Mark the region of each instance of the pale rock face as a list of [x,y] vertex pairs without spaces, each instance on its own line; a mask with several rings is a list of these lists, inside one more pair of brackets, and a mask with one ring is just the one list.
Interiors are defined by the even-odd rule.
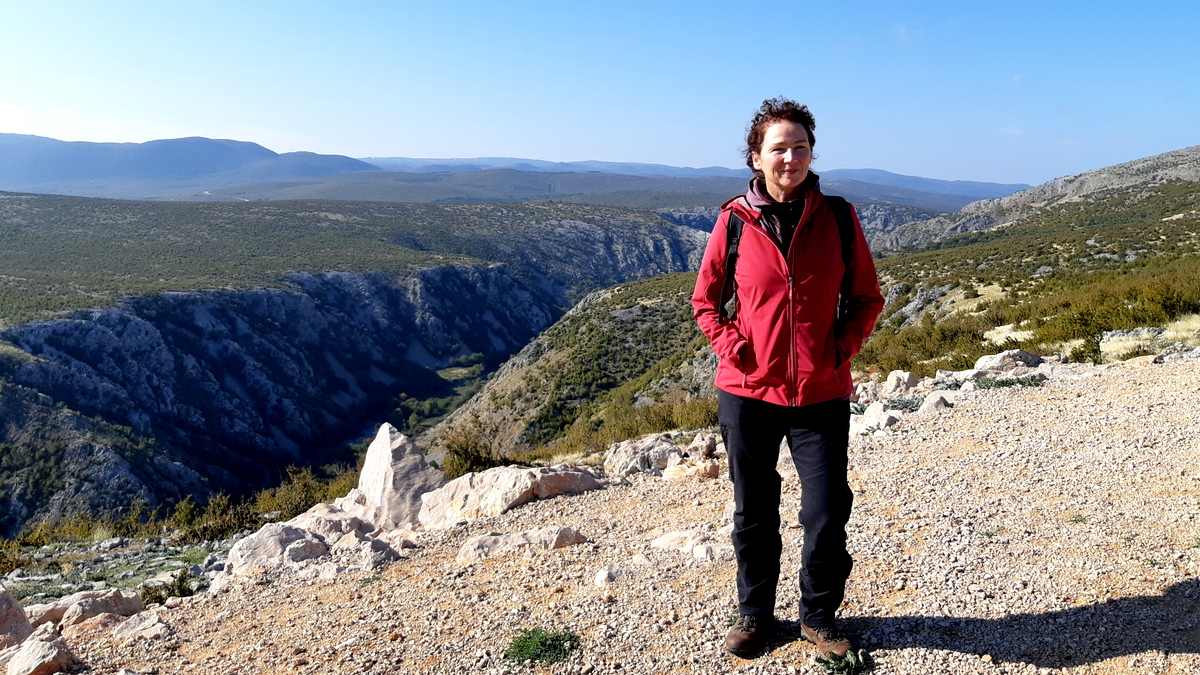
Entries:
[[77,659],[61,639],[50,641],[31,639],[25,641],[10,659],[7,665],[7,675],[50,675],[60,672],[64,672],[78,664]]
[[82,599],[70,606],[63,615],[60,623],[61,627],[71,626],[96,616],[108,613],[124,616],[130,616],[144,610],[143,604],[138,594],[130,591],[112,590],[101,596]]
[[447,529],[456,525],[488,516],[498,515],[527,502],[567,494],[576,494],[601,487],[600,481],[585,467],[560,466],[527,468],[509,466],[492,468],[485,471],[468,473],[455,479],[438,489],[421,495],[422,506],[418,518],[421,525],[429,529]]
[[20,643],[32,634],[33,628],[28,619],[25,612],[9,592],[4,587],[0,585],[0,650]]
[[986,355],[979,358],[974,365],[974,370],[999,371],[1008,371],[1020,367],[1035,367],[1042,363],[1043,359],[1037,355],[1017,349],[1013,349],[992,355]]
[[908,371],[895,370],[890,372],[882,391],[883,395],[888,397],[903,394],[913,387],[919,382],[918,378]]
[[967,393],[975,391],[977,388],[975,381],[968,381],[963,383],[963,384],[958,391],[961,393]]
[[715,541],[707,532],[699,530],[683,530],[666,533],[654,539],[650,544],[651,548],[663,550],[675,550],[691,556],[695,560],[699,562],[726,561],[733,560],[735,554],[731,543]]
[[720,434],[711,432],[703,432],[696,435],[692,443],[687,446],[686,452],[689,456],[707,459],[712,458],[724,452],[723,443]]
[[257,577],[274,570],[287,563],[295,563],[325,554],[327,547],[316,535],[296,527],[282,523],[269,523],[254,533],[236,542],[229,552],[226,569],[233,575],[245,578]]
[[91,598],[98,598],[104,595],[109,591],[97,590],[83,591],[60,598],[51,603],[30,605],[25,608],[25,613],[34,628],[46,623],[61,621],[66,611],[72,606],[83,600]]
[[571,527],[548,527],[514,534],[500,535],[485,535],[473,537],[467,540],[460,549],[456,560],[461,564],[470,564],[492,556],[522,549],[552,550],[586,542],[586,538]]
[[682,480],[692,478],[701,480],[716,478],[720,473],[720,463],[715,459],[686,460],[677,455],[672,455],[663,471],[662,479],[667,480]]
[[112,636],[118,640],[127,642],[133,640],[166,638],[171,635],[172,630],[155,611],[146,611],[135,615],[127,619],[113,629]]
[[399,554],[385,541],[354,531],[346,534],[336,541],[332,550],[337,558],[349,558],[351,563],[360,569],[369,571],[377,569],[400,558]]
[[286,524],[313,533],[328,541],[335,541],[348,532],[368,532],[374,529],[369,522],[328,503],[319,503],[304,513],[290,520]]
[[865,405],[869,405],[880,397],[881,387],[880,383],[875,381],[864,381],[855,386],[855,395],[854,400]]
[[62,635],[67,639],[73,641],[89,639],[110,631],[124,621],[127,617],[111,613],[103,613],[62,628]]
[[605,454],[604,465],[605,474],[611,478],[617,479],[640,472],[657,472],[665,469],[671,456],[680,454],[680,450],[665,434],[652,434],[636,439],[616,443],[609,447]]
[[427,464],[423,455],[417,451],[408,438],[388,423],[383,423],[368,449],[357,488],[366,500],[367,509],[366,518],[378,528],[387,529],[415,526],[418,522],[422,494],[440,488],[446,481],[442,471]]
[[927,414],[953,406],[953,399],[951,395],[943,391],[935,391],[927,395],[916,413],[921,414]]
[[898,423],[901,419],[901,415],[898,411],[886,410],[883,401],[876,401],[865,409],[864,413],[856,421],[852,415],[851,424],[852,433],[864,434],[873,431],[884,430]]

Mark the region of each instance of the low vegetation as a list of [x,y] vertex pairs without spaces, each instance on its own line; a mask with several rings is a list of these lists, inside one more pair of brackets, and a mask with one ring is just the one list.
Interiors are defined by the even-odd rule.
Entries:
[[509,645],[504,652],[504,659],[519,663],[531,662],[544,663],[556,663],[565,660],[579,645],[580,641],[577,635],[569,631],[549,631],[539,628],[523,630]]

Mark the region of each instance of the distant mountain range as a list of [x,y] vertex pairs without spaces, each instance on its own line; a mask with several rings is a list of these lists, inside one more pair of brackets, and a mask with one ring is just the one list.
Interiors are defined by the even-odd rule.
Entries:
[[[135,143],[66,142],[37,136],[0,134],[0,190],[116,198],[218,201],[252,200],[331,199],[419,202],[458,202],[547,200],[589,202],[646,208],[680,208],[713,207],[744,188],[748,170],[722,167],[688,168],[657,164],[590,161],[560,162],[516,158],[428,159],[400,158],[366,158],[298,152],[278,154],[256,143],[195,137]],[[821,171],[824,189],[859,202],[895,204],[935,213],[953,211],[974,200],[1006,195],[1028,186],[942,180],[900,175],[874,169]]]

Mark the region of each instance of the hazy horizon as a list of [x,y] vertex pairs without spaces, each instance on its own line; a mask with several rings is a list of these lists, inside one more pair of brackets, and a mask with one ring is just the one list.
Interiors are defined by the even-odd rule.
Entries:
[[132,142],[193,136],[251,141],[278,152],[306,151],[355,157],[462,158],[501,157],[738,168],[745,126],[762,98],[783,94],[809,104],[817,119],[816,169],[877,168],[904,175],[991,182],[1031,184],[1200,143],[1193,121],[1200,118],[1200,63],[1183,27],[1196,24],[1200,9],[1180,2],[1137,7],[1075,3],[963,8],[951,3],[930,3],[915,9],[873,4],[849,8],[809,7],[793,22],[755,24],[747,9],[704,3],[606,5],[598,7],[471,3],[347,9],[313,3],[179,4],[116,2],[104,5],[12,6],[0,30],[0,58],[15,64],[0,95],[0,131],[92,142]]

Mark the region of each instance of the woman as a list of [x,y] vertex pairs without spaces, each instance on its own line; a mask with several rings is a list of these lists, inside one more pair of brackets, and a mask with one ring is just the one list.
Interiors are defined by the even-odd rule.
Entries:
[[[736,554],[739,619],[726,637],[726,650],[741,657],[755,656],[767,646],[774,627],[774,609],[782,546],[779,530],[780,480],[775,465],[782,439],[786,439],[803,488],[800,518],[804,531],[800,578],[802,635],[826,655],[844,655],[851,646],[834,623],[852,563],[846,547],[846,527],[853,497],[846,480],[851,360],[870,333],[884,304],[871,256],[855,211],[839,198],[822,196],[817,175],[810,172],[815,122],[807,107],[778,97],[764,101],[747,132],[746,163],[755,172],[746,193],[725,203],[710,236],[692,298],[694,317],[720,359],[715,380],[719,401],[719,419],[727,450],[735,503],[733,541]],[[725,283],[730,234],[737,243],[729,257],[736,259],[731,283]]]

